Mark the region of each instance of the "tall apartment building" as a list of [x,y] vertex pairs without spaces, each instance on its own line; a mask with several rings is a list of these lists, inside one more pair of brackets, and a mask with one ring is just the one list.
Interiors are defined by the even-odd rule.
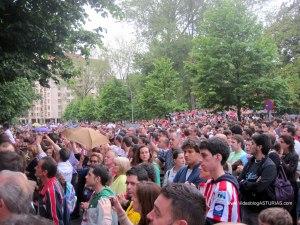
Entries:
[[71,92],[65,85],[61,84],[58,85],[52,80],[49,81],[50,88],[46,88],[41,86],[37,83],[35,88],[38,95],[40,95],[40,99],[34,102],[32,107],[24,117],[19,119],[21,122],[28,123],[41,123],[41,124],[49,122],[56,122],[60,121],[63,115],[64,110],[74,97],[73,97]]

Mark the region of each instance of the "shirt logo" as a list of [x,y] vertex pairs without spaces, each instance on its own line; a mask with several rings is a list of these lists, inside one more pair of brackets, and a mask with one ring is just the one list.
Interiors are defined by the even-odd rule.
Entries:
[[224,209],[224,204],[222,204],[216,203],[214,207],[213,214],[213,215],[218,217],[222,217]]

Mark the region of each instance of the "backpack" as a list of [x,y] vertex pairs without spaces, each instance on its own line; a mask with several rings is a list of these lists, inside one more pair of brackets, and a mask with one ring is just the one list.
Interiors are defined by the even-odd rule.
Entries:
[[274,200],[282,203],[282,206],[286,209],[290,211],[292,208],[292,203],[294,200],[294,192],[293,187],[291,183],[287,178],[282,165],[280,164],[278,169],[278,173],[276,178],[274,182],[275,193],[274,197],[276,198]]

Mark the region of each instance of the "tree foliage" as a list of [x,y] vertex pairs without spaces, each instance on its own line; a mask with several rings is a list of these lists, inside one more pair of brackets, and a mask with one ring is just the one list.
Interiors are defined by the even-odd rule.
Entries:
[[278,61],[277,50],[275,43],[263,34],[262,26],[257,23],[255,18],[248,12],[245,6],[238,1],[232,0],[222,0],[216,2],[205,14],[202,22],[199,28],[199,37],[196,38],[195,45],[191,54],[191,58],[187,66],[194,74],[194,89],[204,106],[217,109],[223,109],[232,106],[236,106],[240,117],[240,111],[242,107],[260,107],[265,98],[272,98],[275,100],[279,96],[266,91],[272,87],[277,87],[280,94],[287,93],[285,90],[286,85],[279,85],[278,79],[282,78],[269,76]]
[[116,7],[110,0],[80,0],[76,1],[70,0],[63,1],[57,0],[29,0],[21,1],[5,0],[0,2],[0,75],[1,73],[0,83],[7,81],[11,81],[19,77],[24,77],[31,80],[39,80],[42,85],[47,85],[47,81],[51,77],[55,79],[58,75],[68,79],[72,74],[72,70],[70,70],[71,62],[68,58],[65,53],[79,51],[84,54],[88,55],[89,48],[100,42],[101,33],[87,31],[83,30],[82,25],[84,23],[86,14],[84,9],[84,5],[89,5],[100,13],[116,12]]
[[145,118],[164,117],[168,113],[175,111],[186,109],[188,105],[179,102],[181,92],[180,92],[182,84],[179,77],[178,73],[173,69],[170,59],[162,58],[155,61],[154,66],[154,70],[147,76],[145,80],[145,84],[143,88],[139,94],[139,104],[143,113],[143,117]]
[[16,117],[22,116],[31,105],[32,101],[38,98],[33,89],[33,84],[26,79],[22,78],[17,78],[16,80],[3,83],[0,83],[0,103],[1,107],[0,116],[0,122],[10,121]]
[[114,121],[129,120],[130,118],[130,94],[127,87],[126,87],[122,81],[115,78],[114,78],[109,81],[106,84],[100,91],[99,96],[97,99],[99,108],[99,119],[102,121]]

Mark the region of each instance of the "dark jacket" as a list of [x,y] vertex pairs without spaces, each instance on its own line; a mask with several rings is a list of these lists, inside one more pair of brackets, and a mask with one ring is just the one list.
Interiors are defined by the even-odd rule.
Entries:
[[269,206],[260,204],[265,201],[270,201],[274,200],[274,182],[277,176],[277,171],[276,166],[272,160],[267,156],[260,161],[256,162],[254,157],[251,158],[244,168],[241,174],[238,179],[240,187],[240,200],[247,203],[242,207],[246,207],[250,210],[254,212],[258,212]]
[[191,173],[187,179],[186,180],[186,175],[188,170],[188,166],[185,166],[178,171],[173,181],[175,183],[185,183],[186,181],[195,184],[197,187],[201,181],[205,181],[201,178],[200,179],[200,174],[199,165],[201,164],[196,164],[193,168]]
[[296,173],[298,162],[299,157],[297,153],[294,151],[292,151],[282,157],[282,165],[283,167],[288,180],[292,183],[295,183],[296,181]]

